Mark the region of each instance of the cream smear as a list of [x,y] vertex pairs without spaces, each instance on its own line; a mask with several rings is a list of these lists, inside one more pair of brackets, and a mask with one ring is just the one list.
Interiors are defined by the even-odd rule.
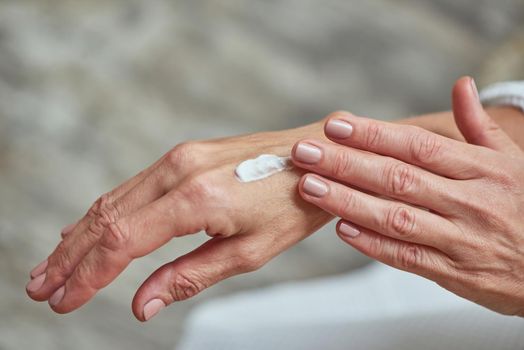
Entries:
[[244,161],[237,166],[235,172],[237,179],[241,182],[250,182],[260,180],[268,177],[284,170],[292,168],[292,164],[291,157],[284,157],[268,154],[262,154],[256,158]]

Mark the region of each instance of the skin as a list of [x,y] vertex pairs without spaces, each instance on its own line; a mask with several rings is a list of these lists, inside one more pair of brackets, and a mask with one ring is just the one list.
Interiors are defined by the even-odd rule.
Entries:
[[[132,310],[138,320],[146,321],[167,305],[193,296],[208,287],[231,276],[256,270],[272,258],[317,230],[333,218],[333,214],[322,209],[322,203],[313,201],[305,195],[302,186],[297,192],[297,184],[305,173],[314,169],[306,167],[280,173],[264,180],[250,183],[240,183],[234,177],[234,169],[240,162],[263,153],[288,155],[297,140],[314,137],[316,142],[330,142],[323,134],[324,120],[301,128],[206,141],[190,142],[178,145],[145,170],[99,198],[82,219],[62,230],[63,239],[49,256],[31,272],[31,279],[26,288],[29,297],[37,301],[47,301],[56,313],[68,313],[88,302],[96,293],[114,280],[132,261],[157,249],[173,238],[204,231],[211,237],[208,241],[191,252],[160,267],[140,286],[132,302]],[[436,132],[452,137],[456,129],[450,112],[401,121],[407,124],[418,124]],[[520,116],[507,109],[493,109],[489,113],[504,120],[503,127],[513,130],[523,127]],[[456,141],[457,149],[461,149],[468,145]],[[468,164],[477,166],[477,158],[472,158]],[[346,114],[334,116],[353,118]],[[470,153],[464,153],[463,158],[467,158]],[[517,162],[512,161],[512,166],[517,167]],[[493,159],[495,151],[490,150]],[[493,165],[500,165],[500,159]]]
[[[354,116],[345,112],[336,113],[326,122],[325,133],[334,143],[311,139],[300,141],[293,149],[293,159],[296,165],[315,173],[304,175],[299,184],[300,195],[307,201],[341,218],[336,230],[342,240],[372,258],[392,266],[430,279],[454,293],[502,314],[524,316],[524,188],[524,154],[521,149],[482,108],[474,84],[470,78],[463,78],[457,82],[453,92],[453,107],[456,124],[466,143],[441,136],[418,127],[402,126]],[[350,123],[351,134],[342,135],[333,125],[346,125]],[[320,151],[315,153],[311,147],[317,147]]]

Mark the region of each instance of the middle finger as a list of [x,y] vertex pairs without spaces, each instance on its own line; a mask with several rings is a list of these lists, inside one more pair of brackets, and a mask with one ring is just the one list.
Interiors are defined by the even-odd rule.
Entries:
[[453,198],[460,192],[460,188],[453,180],[436,175],[420,168],[403,162],[393,158],[379,155],[335,144],[312,140],[306,140],[296,144],[292,152],[293,161],[298,166],[370,192],[396,199],[432,210],[444,214],[452,214],[455,209],[452,203],[458,202]]

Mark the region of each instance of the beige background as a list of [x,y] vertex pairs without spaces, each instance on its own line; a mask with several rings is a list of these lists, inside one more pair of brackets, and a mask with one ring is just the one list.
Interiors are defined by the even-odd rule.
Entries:
[[152,255],[137,261],[114,283],[81,310],[65,316],[54,315],[45,304],[30,302],[23,292],[30,268],[44,258],[58,242],[60,228],[79,217],[95,198],[149,164],[175,144],[186,140],[297,126],[313,121],[338,108],[383,119],[391,119],[449,108],[449,88],[458,76],[472,73],[481,84],[504,78],[523,78],[522,55],[524,43],[518,24],[524,22],[524,3],[520,0],[321,0],[256,1],[78,0],[3,0],[0,9],[0,349],[171,349],[179,337],[188,311],[193,304],[213,296],[283,281],[343,272],[366,261],[338,240],[329,226],[253,274],[230,279],[188,302],[174,305],[148,324],[139,324],[132,316],[129,304],[136,288],[155,268],[189,250],[205,239],[200,235],[178,239]]

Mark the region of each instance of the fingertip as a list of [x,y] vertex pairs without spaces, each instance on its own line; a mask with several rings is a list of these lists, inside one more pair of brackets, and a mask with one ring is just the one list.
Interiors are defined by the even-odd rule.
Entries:
[[[132,311],[137,320],[144,322],[153,317],[153,306],[146,307],[148,303],[155,299],[160,299],[164,302],[164,307],[170,304],[170,300],[169,289],[171,285],[170,281],[171,277],[171,269],[173,262],[170,262],[160,267],[151,274],[142,284],[138,289],[135,294],[132,301]],[[155,314],[159,312],[159,309]]]
[[322,150],[323,144],[321,141],[313,139],[305,139],[300,141],[295,144],[292,150],[291,157],[293,162],[297,167],[306,168],[313,166],[317,164],[322,160],[323,154]]
[[49,299],[48,303],[52,310],[58,313],[62,314],[67,312],[65,308],[61,307],[60,307],[59,303],[60,304],[64,298],[65,292],[65,286],[62,286],[56,290]]
[[[317,197],[319,196],[314,196],[311,192],[306,189],[306,182],[311,183],[311,182],[316,183],[320,182],[318,181],[324,182],[322,177],[314,173],[307,173],[303,175],[299,181],[298,186],[299,193],[301,197],[305,200],[309,202],[311,201],[311,197]],[[324,195],[326,191],[322,191]]]
[[478,92],[476,84],[474,79],[470,76],[463,76],[456,81],[453,87],[452,92],[452,99],[454,107],[459,107],[459,113],[463,107],[465,107],[472,102],[477,102],[480,106],[480,101]]
[[307,142],[307,139],[303,139],[298,141],[293,145],[291,152],[291,159],[292,161],[296,166],[300,166],[301,162],[297,160],[296,154],[298,146],[302,143]]
[[33,279],[39,276],[46,271],[48,264],[48,259],[46,259],[41,262],[35,267],[30,271],[30,278]]
[[73,223],[64,227],[61,231],[61,237],[64,238],[73,231],[76,226],[77,226],[77,223]]
[[333,113],[329,116],[324,124],[324,133],[326,137],[336,142],[341,140],[345,140],[351,136],[353,132],[353,125],[350,119],[353,115],[351,113],[343,111],[338,111]]
[[356,237],[357,238],[361,233],[361,229],[356,225],[349,222],[345,220],[339,220],[336,226],[336,232],[339,237],[345,242],[352,245],[352,243]]
[[154,298],[146,303],[143,308],[143,314],[142,316],[144,321],[148,321],[155,316],[163,309],[168,305],[161,299],[159,298]]

